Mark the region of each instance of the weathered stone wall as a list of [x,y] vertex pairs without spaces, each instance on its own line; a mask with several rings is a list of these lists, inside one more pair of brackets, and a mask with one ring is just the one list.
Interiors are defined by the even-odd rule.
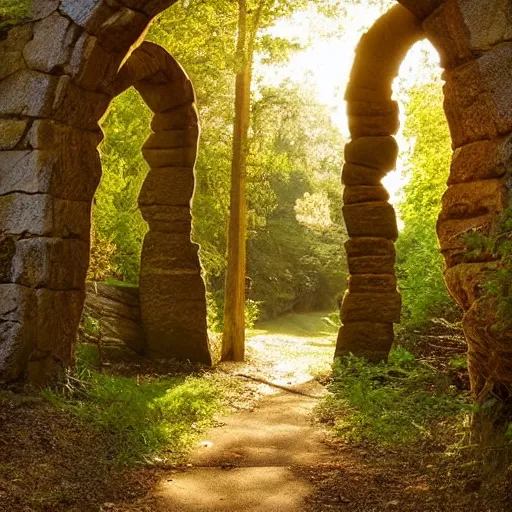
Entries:
[[397,290],[397,283],[394,270],[395,256],[394,240],[399,236],[393,207],[388,203],[389,195],[380,180],[395,167],[398,154],[398,146],[393,136],[399,128],[398,105],[392,98],[392,83],[398,73],[401,62],[412,45],[423,37],[419,19],[402,6],[396,6],[383,16],[361,40],[358,46],[348,88],[345,96],[352,140],[345,148],[345,163],[342,174],[342,180],[345,186],[343,212],[349,237],[346,247],[349,273],[348,289],[344,296],[341,311],[342,326],[338,338],[336,356],[352,353],[374,360],[385,359],[393,342],[393,324],[400,321],[401,298]]
[[9,31],[0,41],[0,381],[26,378],[38,382],[47,381],[72,362],[75,337],[83,306],[85,276],[89,257],[91,200],[101,175],[101,166],[96,147],[103,136],[97,124],[111,100],[111,85],[124,58],[143,33],[153,16],[173,3],[173,0],[126,0],[122,2],[106,0],[33,0],[31,19]]
[[445,110],[451,132],[454,151],[447,191],[443,198],[442,210],[438,223],[438,234],[446,264],[446,281],[450,292],[464,311],[463,325],[468,343],[469,366],[473,390],[482,400],[490,390],[509,399],[512,380],[512,340],[509,333],[501,335],[491,327],[497,320],[493,301],[485,297],[480,285],[488,272],[494,268],[491,254],[469,257],[464,235],[473,230],[487,234],[493,229],[500,214],[510,203],[510,182],[512,170],[512,3],[508,0],[448,0],[424,20],[423,26],[428,37],[439,50],[445,70]]

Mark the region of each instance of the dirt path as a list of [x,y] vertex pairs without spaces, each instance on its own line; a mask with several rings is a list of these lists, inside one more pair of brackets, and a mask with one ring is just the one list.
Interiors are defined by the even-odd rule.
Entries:
[[[311,317],[298,336],[261,330],[254,332],[248,343],[248,363],[241,365],[225,365],[225,370],[238,373],[240,377],[257,386],[259,395],[263,396],[252,408],[220,419],[220,426],[207,432],[191,454],[188,467],[166,473],[150,495],[129,509],[162,512],[297,512],[305,509],[305,499],[313,493],[311,482],[300,476],[301,470],[328,461],[335,461],[336,455],[324,444],[325,431],[311,423],[312,411],[326,391],[314,378],[313,372],[328,370],[334,346],[334,333],[327,331],[316,336],[309,334],[308,329],[320,317]],[[282,330],[289,331],[291,326],[285,325]]]

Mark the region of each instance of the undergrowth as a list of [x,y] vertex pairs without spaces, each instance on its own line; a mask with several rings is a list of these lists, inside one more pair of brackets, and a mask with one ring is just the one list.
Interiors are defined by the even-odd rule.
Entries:
[[365,359],[350,356],[336,360],[333,369],[333,380],[330,386],[331,393],[319,407],[318,411],[321,421],[331,425],[336,436],[353,442],[370,441],[385,446],[393,446],[412,443],[419,440],[432,437],[435,426],[457,418],[461,419],[472,410],[469,397],[452,386],[448,377],[433,367],[419,360],[402,348],[392,350],[388,363],[370,364]]
[[226,383],[210,375],[131,378],[100,373],[93,368],[97,357],[93,346],[82,345],[79,355],[76,373],[68,376],[68,384],[57,390],[45,390],[44,397],[57,407],[74,415],[98,429],[99,435],[106,436],[112,452],[106,455],[120,464],[135,463],[175,463],[180,462],[187,450],[197,438],[197,434],[209,426],[221,406]]

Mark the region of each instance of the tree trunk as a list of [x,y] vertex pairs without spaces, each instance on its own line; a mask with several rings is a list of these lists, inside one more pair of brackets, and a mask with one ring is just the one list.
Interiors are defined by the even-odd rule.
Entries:
[[228,249],[224,309],[224,328],[222,342],[222,361],[243,361],[245,354],[245,282],[246,260],[247,210],[246,183],[247,151],[248,130],[250,119],[250,98],[251,64],[247,50],[248,31],[247,26],[247,9],[246,0],[238,0],[239,10],[239,15],[237,45],[237,60],[238,66],[235,89],[235,107],[231,180],[230,208],[228,238]]

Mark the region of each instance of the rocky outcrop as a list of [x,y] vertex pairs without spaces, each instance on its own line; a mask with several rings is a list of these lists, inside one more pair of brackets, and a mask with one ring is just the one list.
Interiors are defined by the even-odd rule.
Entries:
[[98,322],[101,328],[102,344],[107,345],[124,345],[140,354],[144,354],[146,349],[140,312],[139,293],[138,287],[112,285],[103,283],[88,283],[86,287],[86,294],[83,317],[83,324],[86,324],[85,318],[90,317]]

